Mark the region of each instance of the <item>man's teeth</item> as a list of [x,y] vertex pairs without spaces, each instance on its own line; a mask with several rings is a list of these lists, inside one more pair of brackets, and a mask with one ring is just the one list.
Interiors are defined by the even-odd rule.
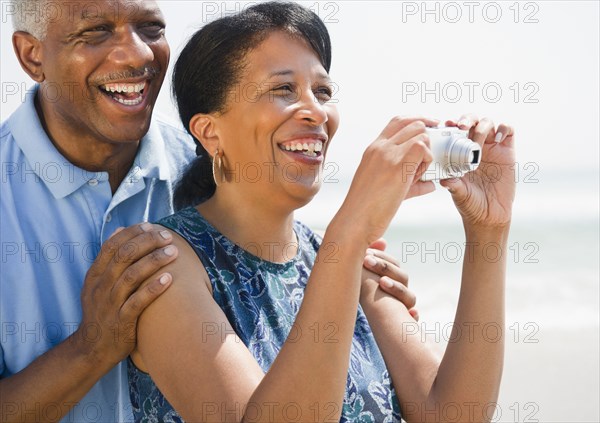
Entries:
[[141,93],[145,86],[145,81],[144,83],[130,84],[107,84],[100,87],[107,92],[118,93]]
[[123,83],[107,84],[99,87],[108,93],[114,93],[123,95],[124,97],[115,95],[111,95],[112,99],[124,105],[133,106],[140,104],[143,100],[142,92],[146,85],[145,81],[142,83]]
[[304,143],[289,144],[282,146],[286,151],[296,151],[301,152],[306,155],[313,157],[317,156],[317,153],[322,151],[323,147],[323,142],[308,143],[306,142]]
[[130,106],[134,106],[140,104],[142,101],[143,100],[141,96],[138,98],[133,100],[129,100],[118,98],[114,98],[116,101],[124,105]]

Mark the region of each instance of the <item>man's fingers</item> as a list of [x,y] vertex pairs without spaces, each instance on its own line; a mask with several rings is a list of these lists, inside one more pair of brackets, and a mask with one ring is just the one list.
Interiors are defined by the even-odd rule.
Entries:
[[398,260],[393,256],[381,250],[370,248],[368,248],[366,252],[369,254],[374,256],[380,259],[385,260],[395,265],[396,266],[400,267],[400,264]]
[[384,238],[379,238],[370,245],[369,248],[372,249],[384,251],[387,247],[387,243]]
[[387,260],[382,259],[371,254],[367,254],[364,260],[364,265],[366,269],[380,276],[385,276],[395,280],[403,284],[408,285],[408,274],[401,269],[395,264]]
[[148,231],[143,232],[131,239],[119,245],[118,250],[113,255],[112,260],[108,265],[106,271],[112,280],[116,280],[120,278],[123,273],[129,266],[156,250],[167,246],[172,243],[173,237],[170,231],[156,224]]
[[132,294],[123,305],[120,312],[120,320],[125,324],[136,320],[147,306],[149,305],[168,289],[172,282],[172,276],[168,273],[164,273]]
[[114,257],[119,251],[122,245],[128,242],[143,233],[153,230],[153,226],[149,223],[145,222],[144,223],[133,225],[127,228],[119,228],[110,236],[102,246],[98,255],[88,271],[88,275],[94,278],[104,275]]
[[111,235],[109,238],[109,239],[121,232],[121,231],[125,229],[125,227],[118,227]]
[[382,290],[389,294],[393,296],[400,301],[405,305],[407,309],[411,309],[415,306],[416,302],[416,297],[406,286],[401,283],[391,279],[386,276],[384,276],[379,279],[379,284]]
[[414,320],[418,322],[419,320],[419,313],[417,309],[416,308],[412,308],[408,310],[409,314],[413,317]]
[[160,269],[175,260],[178,254],[178,249],[173,245],[169,245],[165,247],[157,249],[148,254],[125,269],[116,283],[112,288],[110,297],[111,301],[123,304],[132,293],[137,290],[140,285],[152,275],[160,271]]

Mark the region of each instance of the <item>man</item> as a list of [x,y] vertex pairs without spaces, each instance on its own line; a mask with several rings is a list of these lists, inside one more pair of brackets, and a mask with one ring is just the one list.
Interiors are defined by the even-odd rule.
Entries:
[[[172,283],[171,276],[159,270],[177,257],[177,251],[161,228],[139,222],[155,221],[171,213],[173,180],[195,155],[189,135],[150,117],[169,63],[169,48],[164,35],[165,21],[155,1],[139,0],[52,1],[48,0],[15,0],[13,48],[24,71],[39,84],[34,92],[0,128],[2,179],[0,202],[0,244],[2,248],[0,280],[0,399],[1,421],[42,421],[97,422],[128,421],[132,419],[125,366],[122,362],[134,348],[138,315]],[[415,299],[400,283],[386,289],[410,305]],[[374,272],[402,280],[380,261],[382,268],[370,267]],[[149,285],[141,284],[154,274]]]
[[13,47],[24,71],[39,84],[36,90],[1,127],[2,186],[0,216],[0,238],[2,249],[0,284],[0,396],[2,421],[56,421],[65,416],[65,421],[126,421],[131,418],[125,366],[120,363],[134,347],[136,322],[143,309],[169,287],[171,276],[158,273],[154,281],[142,288],[141,283],[178,255],[158,227],[137,224],[158,219],[172,213],[172,186],[178,172],[195,156],[187,134],[150,118],[169,63],[169,48],[164,33],[165,21],[155,1],[72,1],[21,0],[15,2]]

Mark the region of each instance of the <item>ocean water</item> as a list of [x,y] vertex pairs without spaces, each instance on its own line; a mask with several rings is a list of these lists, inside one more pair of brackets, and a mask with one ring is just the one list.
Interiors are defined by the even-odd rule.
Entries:
[[[507,253],[507,322],[511,320],[525,322],[533,319],[541,324],[563,329],[573,327],[599,327],[600,294],[599,289],[600,226],[599,187],[598,170],[568,172],[556,169],[539,175],[530,184],[519,180],[513,211],[513,216]],[[410,285],[417,295],[422,316],[437,321],[452,321],[459,291],[465,240],[461,221],[448,193],[438,185],[436,192],[423,197],[405,200],[384,237],[388,243],[387,251],[399,259],[410,277]],[[324,230],[341,205],[350,185],[350,178],[341,179],[323,184],[322,190],[309,205],[297,212],[297,218],[315,229]],[[490,247],[489,252],[491,259],[498,252]]]
[[[498,406],[492,422],[600,422],[600,367],[600,296],[599,243],[600,239],[598,177],[598,170],[574,172],[557,170],[545,173],[533,183],[518,183],[507,253],[505,356],[503,379]],[[409,275],[409,286],[417,296],[417,307],[421,316],[419,324],[421,330],[427,332],[426,341],[441,354],[447,343],[459,295],[463,253],[465,249],[462,223],[447,192],[439,186],[436,192],[425,197],[406,200],[384,236],[388,243],[387,251],[398,258]],[[313,202],[297,213],[297,218],[322,231],[341,205],[350,184],[348,179],[326,184]],[[490,247],[489,254],[492,260],[498,251]]]

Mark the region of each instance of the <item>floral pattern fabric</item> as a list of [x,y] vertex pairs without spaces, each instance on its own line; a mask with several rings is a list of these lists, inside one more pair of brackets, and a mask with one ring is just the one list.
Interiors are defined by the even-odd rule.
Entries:
[[[267,372],[288,336],[303,299],[304,291],[322,239],[298,221],[293,224],[299,243],[297,255],[285,263],[268,262],[239,247],[212,227],[195,208],[190,207],[162,220],[158,223],[175,231],[188,241],[195,251],[208,273],[213,291],[213,298],[224,312],[232,326],[264,371]],[[387,370],[364,313],[359,305],[352,344],[346,390],[342,405],[341,422],[384,423],[401,422],[399,404]],[[164,397],[149,375],[141,371],[129,360],[128,370],[130,395],[136,422],[184,422]],[[334,326],[326,326],[318,329],[323,340],[336,338]]]

